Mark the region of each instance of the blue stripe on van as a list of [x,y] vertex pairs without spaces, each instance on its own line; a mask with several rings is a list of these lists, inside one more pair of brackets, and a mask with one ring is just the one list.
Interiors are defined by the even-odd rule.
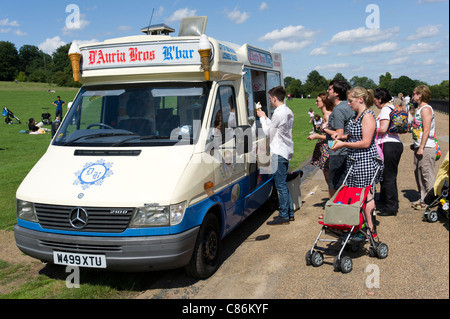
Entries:
[[[266,201],[272,189],[272,177],[266,176],[266,178],[260,182],[260,186],[248,195],[249,176],[246,176],[239,181],[206,199],[187,208],[182,222],[178,225],[166,227],[127,228],[123,233],[105,233],[74,231],[66,231],[44,228],[38,223],[27,221],[17,218],[17,225],[29,229],[42,232],[67,235],[72,235],[96,237],[131,237],[158,236],[174,234],[180,233],[197,226],[201,224],[206,214],[213,206],[217,205],[220,210],[222,218],[222,237],[224,237],[242,221],[252,213]],[[238,198],[234,203],[231,199],[231,191],[236,184],[239,184],[240,190],[240,194]]]

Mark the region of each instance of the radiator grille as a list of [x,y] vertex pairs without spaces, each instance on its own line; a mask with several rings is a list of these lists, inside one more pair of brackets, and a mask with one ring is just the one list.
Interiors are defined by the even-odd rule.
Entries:
[[[119,208],[115,207],[111,208],[95,207],[82,207],[88,213],[88,221],[85,227],[78,229],[73,227],[70,222],[70,215],[73,209],[77,207],[69,206],[59,206],[53,205],[35,204],[35,209],[39,222],[43,228],[69,231],[115,233],[123,232],[127,227],[130,221],[134,208]],[[122,212],[120,214],[112,213],[118,211]]]

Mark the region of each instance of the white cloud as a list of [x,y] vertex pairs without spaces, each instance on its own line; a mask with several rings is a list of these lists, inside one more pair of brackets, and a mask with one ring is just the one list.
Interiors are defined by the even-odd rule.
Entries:
[[439,29],[443,26],[441,25],[428,25],[426,26],[420,27],[416,30],[415,34],[412,35],[407,38],[409,40],[416,40],[424,38],[432,37],[440,34],[440,30]]
[[259,8],[260,11],[268,10],[269,8],[266,2],[262,2]]
[[[167,22],[181,21],[183,18],[187,17],[191,17],[196,16],[196,10],[191,10],[187,8],[183,8],[176,11],[167,19]],[[161,6],[160,9],[161,11]]]
[[434,59],[430,59],[426,61],[422,64],[427,65],[431,65],[435,64],[435,63]]
[[354,54],[367,54],[376,53],[389,52],[394,51],[398,49],[398,44],[394,42],[385,42],[380,44],[366,47],[358,51],[354,52]]
[[270,49],[271,51],[284,52],[293,52],[298,51],[312,44],[312,41],[307,40],[299,42],[291,41],[283,41],[285,40],[275,43]]
[[399,33],[399,27],[383,30],[379,28],[369,28],[361,27],[359,28],[350,30],[342,31],[334,35],[333,36],[330,41],[326,42],[325,45],[329,45],[351,43],[358,42],[371,43],[388,39],[395,33]]
[[397,53],[397,56],[404,55],[412,55],[417,54],[434,52],[442,47],[442,43],[441,42],[438,42],[434,43],[417,43],[410,46],[404,49],[403,49]]
[[236,7],[233,11],[227,13],[227,17],[232,21],[237,24],[240,24],[244,22],[250,17],[248,13],[244,12],[240,12]]
[[11,31],[11,30],[9,27],[8,29],[0,28],[0,33],[7,33]]
[[409,59],[408,57],[400,57],[389,61],[387,64],[390,65],[397,65],[406,63]]
[[263,36],[258,39],[260,41],[278,41],[282,39],[306,39],[313,38],[319,31],[307,30],[304,26],[300,25],[294,26],[290,25],[280,30],[277,29],[271,32],[267,33]]
[[316,48],[311,51],[309,55],[312,56],[319,56],[328,55],[328,53],[326,49],[327,48],[320,47],[322,48]]
[[21,25],[16,21],[18,20],[11,21],[10,22],[8,18],[4,18],[6,19],[0,20],[0,26],[10,26],[17,27]]
[[333,71],[337,71],[343,69],[349,68],[350,65],[347,63],[337,63],[335,64],[331,64],[327,65],[317,66],[313,69],[317,70]]
[[43,51],[43,52],[51,55],[52,53],[56,51],[57,48],[66,44],[59,36],[56,36],[52,38],[47,38],[44,42],[38,45],[38,48]]
[[15,34],[19,36],[25,36],[29,34],[26,33],[21,31],[21,30],[17,30],[13,32]]

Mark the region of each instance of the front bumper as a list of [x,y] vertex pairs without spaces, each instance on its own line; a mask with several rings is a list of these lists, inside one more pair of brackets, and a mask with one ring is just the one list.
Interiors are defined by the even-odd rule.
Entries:
[[105,255],[107,264],[107,270],[132,272],[139,271],[150,271],[179,268],[188,264],[191,258],[199,229],[199,226],[179,234],[160,236],[132,237],[97,237],[66,235],[41,232],[32,230],[16,225],[14,229],[16,243],[19,249],[24,253],[45,262],[53,263],[53,251],[90,254],[101,254]]

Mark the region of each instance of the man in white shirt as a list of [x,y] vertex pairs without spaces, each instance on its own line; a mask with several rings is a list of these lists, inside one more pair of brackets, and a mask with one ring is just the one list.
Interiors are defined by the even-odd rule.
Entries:
[[260,109],[257,110],[257,115],[260,119],[263,131],[270,139],[271,163],[273,176],[278,194],[280,208],[278,217],[266,224],[270,225],[277,225],[288,224],[294,220],[294,214],[293,205],[286,182],[286,177],[288,172],[289,160],[293,158],[294,144],[292,138],[292,131],[294,116],[291,110],[286,106],[284,102],[286,95],[285,89],[281,86],[273,87],[269,92],[269,96],[272,107],[275,109],[271,120],[266,116],[265,112]]

